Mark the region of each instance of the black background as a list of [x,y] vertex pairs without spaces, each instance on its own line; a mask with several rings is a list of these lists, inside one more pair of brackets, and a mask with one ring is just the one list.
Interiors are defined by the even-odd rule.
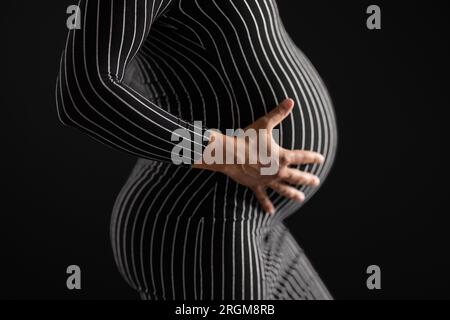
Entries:
[[[290,35],[312,61],[326,82],[333,98],[339,123],[339,147],[337,160],[329,177],[315,197],[287,222],[335,297],[340,299],[450,298],[449,225],[448,212],[443,207],[443,197],[448,187],[442,187],[444,166],[443,151],[447,145],[442,135],[443,113],[448,107],[448,35],[444,33],[449,21],[444,2],[430,1],[415,4],[410,1],[296,1],[278,0],[283,20]],[[66,36],[66,7],[76,1],[30,1],[8,0],[0,3],[1,62],[0,93],[2,145],[0,236],[0,298],[13,299],[133,299],[138,298],[121,278],[115,266],[109,241],[109,218],[114,199],[135,162],[133,157],[110,149],[71,129],[64,127],[58,122],[54,100],[54,90],[60,55]],[[82,291],[66,290],[66,266],[77,264],[82,268]],[[382,9],[382,30],[369,31],[366,27],[366,7],[377,3]],[[370,291],[366,287],[366,267],[372,264],[382,267],[381,290]]]

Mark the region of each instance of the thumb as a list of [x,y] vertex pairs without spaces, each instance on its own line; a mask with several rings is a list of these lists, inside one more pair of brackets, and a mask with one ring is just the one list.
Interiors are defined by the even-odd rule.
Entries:
[[273,128],[283,121],[291,112],[293,108],[295,103],[293,99],[289,98],[283,100],[279,105],[267,114],[268,120],[268,128],[271,129]]

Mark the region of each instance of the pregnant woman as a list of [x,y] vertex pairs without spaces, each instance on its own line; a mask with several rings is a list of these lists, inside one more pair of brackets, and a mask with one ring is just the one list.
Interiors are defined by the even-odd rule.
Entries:
[[[328,174],[335,156],[337,133],[332,104],[323,82],[305,55],[297,48],[284,29],[275,0],[80,0],[81,29],[70,30],[62,56],[56,91],[58,116],[63,123],[76,128],[105,144],[138,157],[136,164],[115,202],[111,222],[111,241],[117,266],[127,283],[137,291],[142,299],[332,299],[330,294],[303,251],[285,225],[284,219],[298,210],[313,194]],[[251,163],[246,156],[241,164],[207,164],[201,159],[207,149],[222,142],[237,144],[240,138],[218,133],[237,128],[252,129],[267,129],[267,137],[258,140],[279,154],[279,168],[273,175],[262,175],[261,164]],[[191,164],[175,164],[172,160],[173,150],[178,141],[171,136],[179,128],[191,133],[192,145],[198,145],[188,157]],[[196,137],[207,128],[218,129],[203,140]],[[274,128],[279,129],[280,139],[274,139]],[[244,139],[244,146],[249,150],[249,139]]]

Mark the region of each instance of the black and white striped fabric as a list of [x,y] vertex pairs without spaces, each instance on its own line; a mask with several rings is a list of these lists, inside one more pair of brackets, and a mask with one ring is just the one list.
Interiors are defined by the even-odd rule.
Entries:
[[[323,165],[305,165],[298,168],[318,175],[324,181],[332,165],[336,153],[337,134],[332,102],[320,77],[310,62],[296,46],[284,29],[275,0],[82,0],[79,5],[81,10],[81,29],[69,31],[57,81],[56,94],[58,114],[62,123],[77,128],[106,145],[139,157],[136,165],[116,200],[111,221],[111,237],[116,264],[126,281],[146,299],[331,299],[330,294],[300,247],[284,223],[284,219],[299,209],[301,205],[271,192],[270,196],[278,210],[272,217],[264,213],[250,190],[221,174],[173,164],[171,160],[172,149],[177,142],[171,141],[172,132],[177,129],[185,129],[192,133],[192,143],[200,143],[195,139],[194,120],[202,121],[204,128],[232,129],[243,128],[273,108],[287,96],[297,101],[294,111],[279,127],[281,135],[280,144],[286,148],[318,151],[326,157]],[[303,186],[302,190],[308,200],[317,189]]]

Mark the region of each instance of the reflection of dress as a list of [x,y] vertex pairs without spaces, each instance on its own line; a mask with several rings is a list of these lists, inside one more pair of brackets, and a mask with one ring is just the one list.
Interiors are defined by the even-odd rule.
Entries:
[[[129,152],[140,158],[115,203],[111,227],[111,235],[116,261],[122,274],[130,285],[140,292],[143,298],[160,299],[207,299],[214,298],[277,299],[330,298],[329,294],[303,252],[283,223],[283,219],[302,206],[272,193],[271,197],[278,211],[273,217],[264,213],[250,190],[221,174],[172,164],[170,155],[173,145],[171,134],[177,127],[193,130],[193,120],[202,120],[205,127],[224,130],[245,127],[274,107],[287,96],[297,101],[293,113],[280,125],[281,143],[284,148],[311,150],[322,153],[327,161],[321,165],[305,165],[300,168],[317,175],[324,181],[334,160],[336,145],[336,127],[332,105],[325,87],[310,62],[291,40],[282,25],[275,0],[126,0],[94,1],[82,0],[80,6],[82,17],[82,29],[70,31],[63,57],[57,87],[57,101],[59,114],[62,121],[117,149]],[[316,189],[302,187],[308,200]]]

